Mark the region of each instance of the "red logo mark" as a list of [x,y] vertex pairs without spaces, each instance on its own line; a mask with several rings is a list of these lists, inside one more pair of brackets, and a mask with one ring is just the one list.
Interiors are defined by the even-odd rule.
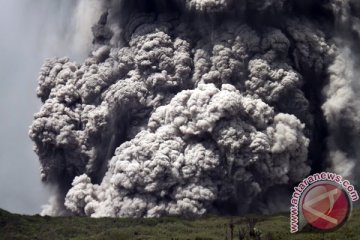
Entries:
[[312,226],[320,230],[331,230],[342,225],[346,221],[351,209],[348,195],[339,187],[330,183],[319,183],[309,189],[303,199],[302,204],[302,209],[303,215],[307,222]]

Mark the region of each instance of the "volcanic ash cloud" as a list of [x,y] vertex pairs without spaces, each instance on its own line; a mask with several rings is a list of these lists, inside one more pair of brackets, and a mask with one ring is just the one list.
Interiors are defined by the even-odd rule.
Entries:
[[[48,59],[41,69],[37,94],[43,103],[29,131],[42,166],[42,180],[57,188],[58,195],[45,210],[44,214],[72,214],[96,217],[108,216],[119,217],[150,217],[168,215],[200,215],[211,212],[218,213],[234,212],[241,213],[252,211],[271,212],[271,193],[292,186],[313,171],[327,168],[345,172],[350,177],[356,168],[356,151],[337,142],[338,122],[342,119],[355,124],[359,111],[337,117],[340,111],[333,104],[340,100],[331,93],[350,92],[345,99],[356,98],[353,81],[336,67],[345,52],[338,46],[336,26],[343,23],[333,17],[339,7],[336,1],[326,4],[295,1],[239,1],[219,0],[127,1],[104,1],[99,22],[93,26],[93,49],[82,65],[67,58]],[[341,104],[346,108],[355,108],[357,100]],[[320,19],[311,14],[314,9],[324,14]],[[346,22],[357,23],[356,18],[347,15]],[[339,8],[357,7],[350,2]],[[346,161],[348,167],[338,167]],[[320,126],[328,126],[329,132]]]

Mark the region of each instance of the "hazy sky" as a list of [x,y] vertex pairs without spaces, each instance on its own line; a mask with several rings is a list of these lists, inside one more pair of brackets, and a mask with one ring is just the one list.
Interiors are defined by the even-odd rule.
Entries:
[[[32,143],[28,136],[28,130],[35,112],[39,110],[41,103],[36,97],[37,76],[40,68],[45,58],[55,56],[69,56],[80,61],[89,47],[82,41],[85,35],[89,33],[88,29],[76,23],[75,5],[84,1],[80,0],[7,0],[3,0],[0,10],[0,137],[0,207],[13,212],[33,214],[39,212],[42,204],[46,203],[50,194],[40,182],[39,163],[35,154],[32,149]],[[89,25],[88,21],[82,24]]]

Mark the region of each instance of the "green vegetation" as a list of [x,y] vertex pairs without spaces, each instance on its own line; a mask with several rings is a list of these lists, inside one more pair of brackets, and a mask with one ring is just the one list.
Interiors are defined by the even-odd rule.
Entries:
[[341,228],[337,231],[324,234],[309,231],[304,233],[290,234],[289,229],[289,218],[288,214],[281,214],[265,217],[248,216],[243,218],[239,217],[226,217],[210,216],[194,219],[190,219],[171,217],[166,217],[158,219],[116,219],[108,218],[94,219],[83,217],[42,217],[38,215],[32,216],[27,216],[12,214],[0,209],[0,239],[9,240],[15,239],[48,240],[68,239],[75,240],[93,240],[97,239],[126,240],[136,239],[157,240],[229,240],[239,240],[256,239],[267,240],[320,240],[324,239],[331,240],[360,240],[360,208],[356,208],[353,212],[351,219]]

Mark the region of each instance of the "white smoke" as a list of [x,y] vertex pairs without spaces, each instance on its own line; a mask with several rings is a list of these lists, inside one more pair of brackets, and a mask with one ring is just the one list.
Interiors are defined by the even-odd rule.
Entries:
[[[51,2],[47,0],[23,0],[24,8],[28,8],[30,12],[33,12],[41,16],[31,16],[29,21],[35,21],[31,24],[37,24],[37,33],[39,40],[39,50],[43,50],[45,57],[52,57],[55,55],[61,55],[66,52],[76,59],[81,61],[89,55],[89,52],[92,47],[92,35],[91,28],[98,20],[102,12],[102,5],[100,1],[94,0],[64,0]],[[34,27],[29,24],[28,28]],[[41,18],[40,22],[37,18]]]
[[103,10],[103,6],[101,1],[95,0],[77,0],[73,17],[71,24],[73,26],[72,31],[68,33],[72,39],[72,45],[73,51],[78,52],[82,54],[88,54],[89,49],[91,49],[92,43],[92,35],[91,28],[98,20]]
[[339,49],[340,53],[336,58],[333,64],[330,66],[329,71],[330,76],[329,83],[324,90],[324,95],[326,96],[326,100],[322,106],[328,125],[330,133],[328,144],[330,150],[329,155],[331,166],[336,172],[347,178],[355,178],[354,173],[357,159],[360,157],[358,147],[358,142],[360,139],[360,97],[359,93],[360,87],[360,73],[356,70],[355,59],[351,54],[349,48]]

